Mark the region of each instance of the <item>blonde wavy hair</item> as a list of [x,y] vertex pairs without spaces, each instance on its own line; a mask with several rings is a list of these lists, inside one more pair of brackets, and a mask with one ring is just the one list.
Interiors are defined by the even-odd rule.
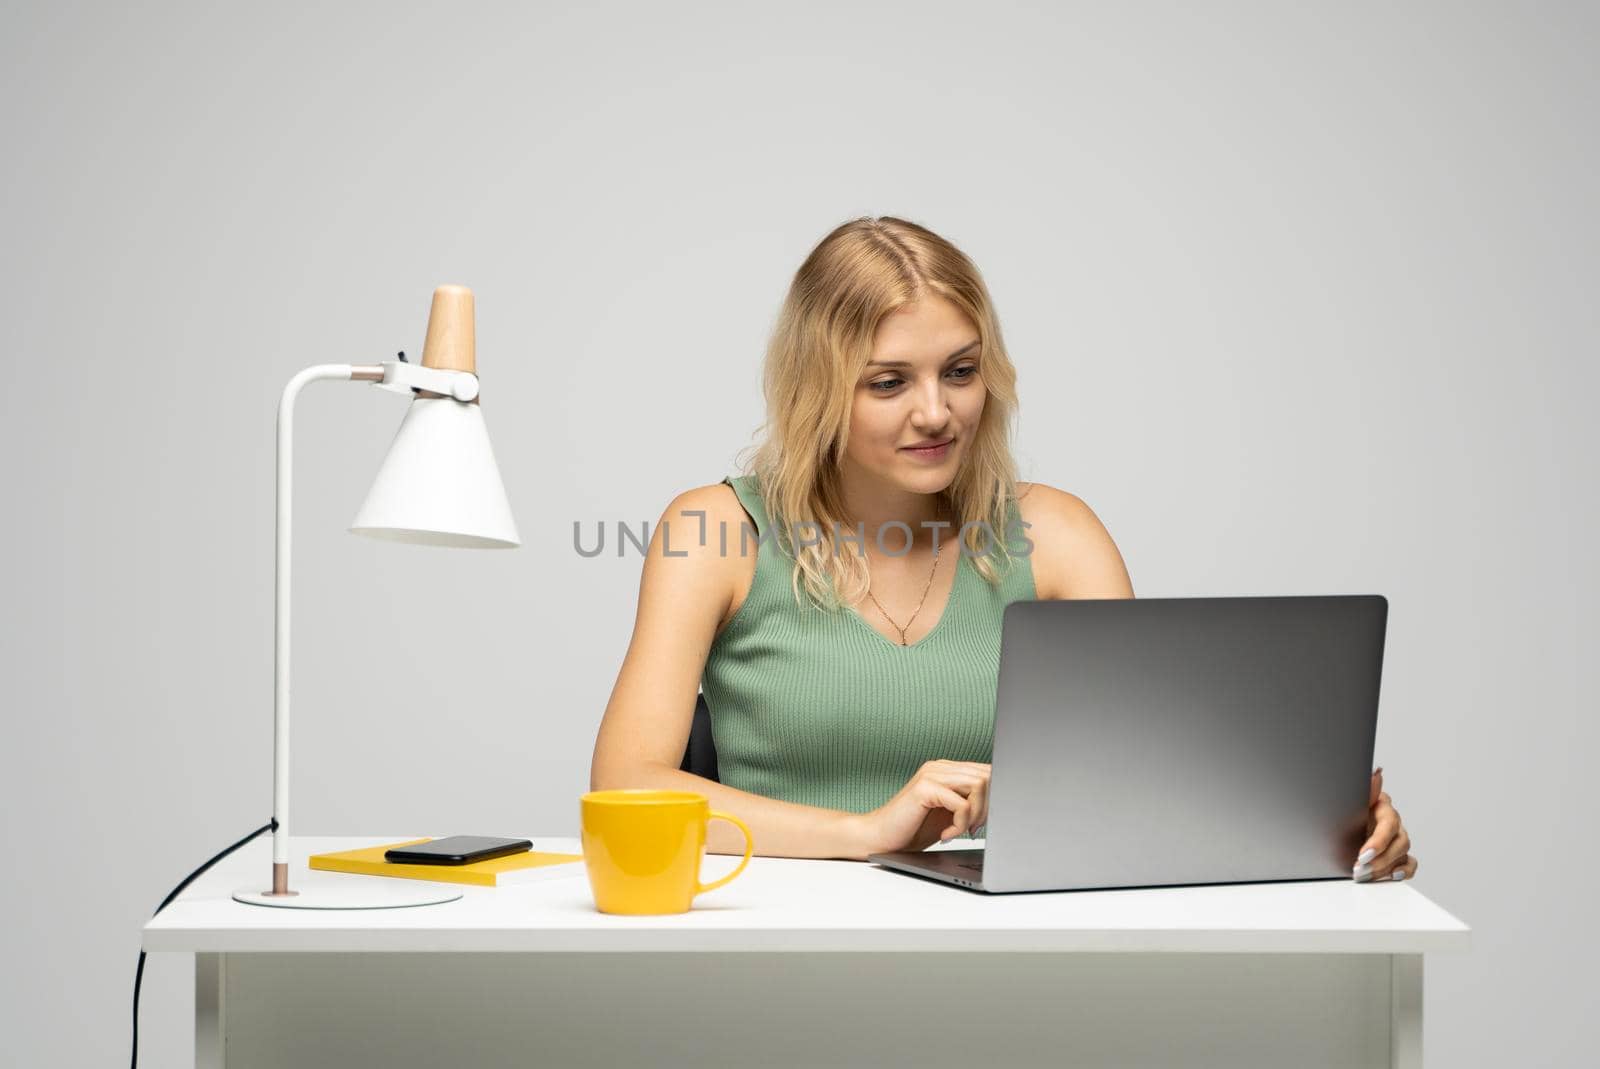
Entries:
[[[791,580],[796,602],[832,612],[865,596],[871,576],[861,552],[835,552],[834,527],[855,534],[844,513],[840,463],[846,448],[853,400],[880,322],[893,311],[933,293],[950,301],[972,321],[980,336],[979,373],[987,392],[979,425],[952,485],[939,495],[956,532],[968,523],[987,522],[987,530],[974,526],[963,535],[973,565],[992,586],[1002,579],[996,559],[1007,569],[1013,565],[1006,525],[1009,505],[1015,501],[1016,465],[1009,445],[1017,404],[1015,368],[1007,354],[989,293],[976,266],[949,241],[911,221],[887,216],[858,218],[839,225],[812,250],[795,275],[772,332],[765,357],[763,384],[767,415],[757,444],[744,450],[737,462],[756,478],[777,544],[795,563]],[[797,524],[805,532],[797,551],[793,534]]]

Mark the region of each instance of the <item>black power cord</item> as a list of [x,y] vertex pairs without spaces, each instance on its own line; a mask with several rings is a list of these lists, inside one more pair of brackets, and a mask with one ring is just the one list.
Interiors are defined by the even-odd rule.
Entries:
[[[278,824],[275,818],[267,824],[234,843],[213,857],[183,880],[161,903],[151,917],[157,915],[197,878],[208,870],[219,861],[264,833],[278,830]],[[146,954],[142,948],[139,954],[133,996],[132,1025],[132,1069],[137,1069],[138,1049],[138,1012],[141,986]]]

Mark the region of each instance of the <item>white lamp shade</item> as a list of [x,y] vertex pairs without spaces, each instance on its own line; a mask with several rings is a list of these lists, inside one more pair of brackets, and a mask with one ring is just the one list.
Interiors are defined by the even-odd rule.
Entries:
[[351,527],[352,532],[391,541],[475,548],[512,548],[521,544],[479,405],[446,398],[414,397],[365,500]]

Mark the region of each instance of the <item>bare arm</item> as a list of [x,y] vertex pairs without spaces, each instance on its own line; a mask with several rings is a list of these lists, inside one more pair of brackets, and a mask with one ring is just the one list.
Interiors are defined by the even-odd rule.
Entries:
[[[679,769],[691,726],[698,688],[711,644],[732,603],[742,575],[748,576],[755,560],[730,548],[740,540],[730,536],[728,557],[720,556],[716,531],[721,521],[734,533],[747,518],[731,488],[717,484],[688,491],[670,503],[653,533],[643,569],[634,632],[597,735],[591,766],[590,789],[638,788],[688,790],[707,796],[712,807],[740,817],[752,830],[755,852],[767,856],[864,859],[868,850],[857,814],[779,801],[732,788]],[[707,851],[722,854],[743,854],[743,835],[725,821],[713,821],[707,831]],[[708,544],[699,546],[700,518],[695,512],[704,510]]]
[[1038,600],[1129,598],[1135,597],[1126,566],[1116,545],[1094,511],[1077,496],[1041,483],[1033,483],[1022,492],[1019,502],[1023,519],[1032,526],[1027,533],[1034,546],[1031,560]]

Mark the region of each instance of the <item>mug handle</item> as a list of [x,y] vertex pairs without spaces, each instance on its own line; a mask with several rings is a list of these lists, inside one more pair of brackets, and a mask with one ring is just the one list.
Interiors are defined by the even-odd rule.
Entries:
[[693,896],[724,886],[738,876],[748,864],[753,854],[753,837],[747,825],[738,818],[729,814],[712,810],[707,819],[722,819],[737,825],[743,833],[746,841],[744,857],[738,866],[729,874],[709,884],[701,884],[696,880]]

